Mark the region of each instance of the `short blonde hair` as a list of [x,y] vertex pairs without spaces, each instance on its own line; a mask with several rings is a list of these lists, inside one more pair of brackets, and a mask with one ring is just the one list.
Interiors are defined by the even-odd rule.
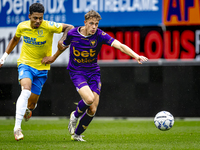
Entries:
[[99,13],[93,10],[91,10],[87,13],[86,13],[84,17],[85,17],[85,20],[87,20],[91,18],[96,18],[98,21],[102,19]]

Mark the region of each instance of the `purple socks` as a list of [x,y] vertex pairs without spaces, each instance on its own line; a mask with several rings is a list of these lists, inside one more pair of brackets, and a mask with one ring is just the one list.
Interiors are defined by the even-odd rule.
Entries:
[[87,128],[90,123],[94,117],[95,116],[87,116],[89,115],[85,112],[83,116],[82,116],[76,129],[75,133],[78,135],[82,134]]
[[91,105],[86,104],[83,100],[80,100],[77,106],[76,110],[74,114],[76,118],[80,117],[84,112],[85,114],[86,109]]

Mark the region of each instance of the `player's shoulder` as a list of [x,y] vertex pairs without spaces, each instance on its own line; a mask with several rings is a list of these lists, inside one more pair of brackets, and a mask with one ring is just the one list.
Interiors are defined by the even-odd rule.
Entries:
[[68,32],[68,35],[77,35],[78,33],[78,28],[80,27],[76,27],[72,29],[71,28]]
[[98,28],[97,27],[97,32],[96,30],[97,35],[107,35],[105,34],[107,33],[102,30]]
[[19,23],[18,26],[18,27],[29,26],[30,26],[30,20],[26,21],[24,21]]
[[76,28],[71,29],[70,32],[78,32],[79,27],[74,27]]
[[44,27],[54,27],[58,28],[63,24],[59,23],[53,21],[43,20],[42,25]]

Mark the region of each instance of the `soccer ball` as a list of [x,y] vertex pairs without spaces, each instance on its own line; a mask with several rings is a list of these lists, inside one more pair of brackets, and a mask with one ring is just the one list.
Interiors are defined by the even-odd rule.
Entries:
[[170,112],[166,111],[162,111],[158,113],[157,113],[154,119],[154,123],[156,127],[160,130],[165,131],[170,129],[170,127],[171,129],[174,123],[174,118],[172,114]]

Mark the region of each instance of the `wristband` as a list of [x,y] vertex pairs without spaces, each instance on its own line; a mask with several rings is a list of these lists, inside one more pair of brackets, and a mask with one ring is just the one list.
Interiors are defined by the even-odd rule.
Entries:
[[0,64],[4,64],[5,61],[8,55],[9,54],[5,52],[1,58],[0,60]]
[[67,45],[62,44],[63,47],[67,47]]
[[5,52],[2,57],[1,59],[4,60],[7,58],[8,54],[9,53]]

